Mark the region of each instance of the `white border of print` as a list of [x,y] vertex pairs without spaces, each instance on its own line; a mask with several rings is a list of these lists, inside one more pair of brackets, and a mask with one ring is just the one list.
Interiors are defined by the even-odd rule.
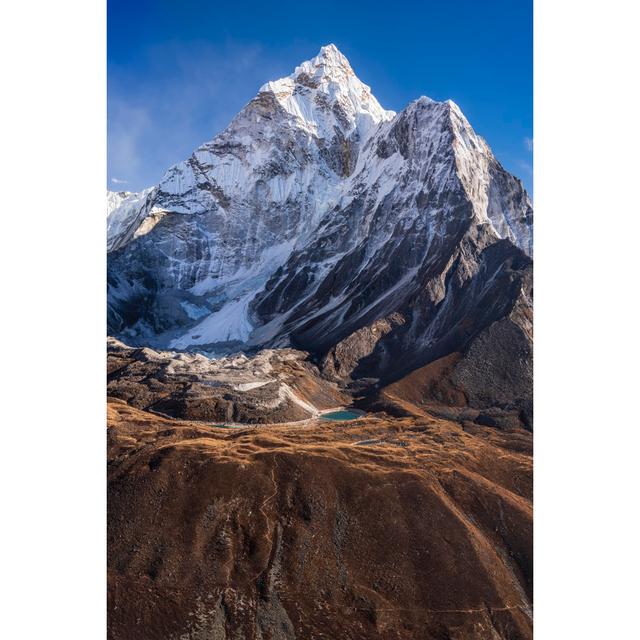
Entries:
[[[105,4],[83,0],[4,2],[0,11],[0,57],[3,67],[2,131],[2,318],[2,488],[3,612],[0,633],[4,638],[63,638],[69,640],[105,637],[104,317],[104,193],[106,139]],[[639,413],[636,405],[638,354],[637,276],[639,227],[638,170],[637,31],[638,11],[633,1],[537,0],[535,10],[535,178],[536,253],[535,622],[536,638],[628,638],[636,631]]]
[[1,243],[2,303],[2,397],[0,486],[2,490],[2,609],[0,637],[16,640],[22,638],[103,639],[106,625],[105,371],[105,277],[106,73],[106,5],[99,0],[29,0],[3,3],[0,8],[0,53],[3,97],[0,102],[2,201]]
[[535,212],[535,362],[534,625],[536,639],[630,638],[637,632],[638,520],[638,430],[640,423],[636,401],[638,378],[638,248],[640,209],[638,195],[638,71],[637,4],[629,1],[537,0],[534,10],[535,38],[534,140]]

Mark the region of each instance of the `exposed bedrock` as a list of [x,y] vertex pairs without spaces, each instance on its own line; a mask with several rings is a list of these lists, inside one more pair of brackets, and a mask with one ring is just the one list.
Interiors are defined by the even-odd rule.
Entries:
[[337,385],[321,376],[315,365],[308,361],[308,354],[290,349],[264,350],[252,357],[239,355],[213,360],[202,355],[159,351],[148,348],[131,348],[114,339],[108,339],[108,395],[125,401],[133,407],[172,417],[211,422],[230,423],[277,423],[306,420],[317,415],[320,411],[349,404],[350,398],[338,389]]

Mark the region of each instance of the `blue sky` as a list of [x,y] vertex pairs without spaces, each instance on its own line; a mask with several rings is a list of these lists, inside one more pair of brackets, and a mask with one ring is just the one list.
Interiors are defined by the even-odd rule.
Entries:
[[530,0],[436,1],[386,3],[324,0],[320,2],[219,2],[199,0],[108,0],[108,189],[138,190],[157,183],[169,166],[188,157],[197,146],[221,131],[264,82],[290,74],[299,63],[316,55],[321,46],[332,42],[346,55],[359,78],[370,86],[383,107],[399,111],[422,94],[437,100],[452,99],[459,105],[476,131],[486,139],[499,161],[531,190],[533,141],[532,94],[532,8]]

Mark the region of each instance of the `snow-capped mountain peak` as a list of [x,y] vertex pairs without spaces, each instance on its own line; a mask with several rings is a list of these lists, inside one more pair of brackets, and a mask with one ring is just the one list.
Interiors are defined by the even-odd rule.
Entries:
[[[197,148],[188,159],[170,168],[159,184],[148,193],[128,195],[109,217],[118,237],[110,238],[109,283],[110,325],[113,333],[135,343],[182,349],[219,349],[293,344],[320,353],[364,328],[399,313],[407,322],[388,326],[401,344],[413,345],[420,358],[429,358],[447,348],[461,348],[475,327],[505,311],[519,290],[514,283],[499,304],[489,301],[467,325],[455,324],[484,302],[487,286],[503,287],[501,259],[518,265],[518,279],[531,253],[532,205],[520,182],[501,167],[482,138],[475,133],[455,102],[418,98],[397,114],[383,108],[335,46],[329,45],[286,77],[266,84],[219,135]],[[453,284],[473,287],[466,295],[446,291]],[[447,334],[449,321],[459,328]]]
[[266,82],[259,91],[273,90],[277,91],[292,82],[305,83],[318,85],[323,84],[347,82],[350,77],[356,78],[355,74],[347,58],[332,43],[321,48],[319,53],[313,58],[298,65],[292,74],[278,80]]
[[269,93],[273,95],[284,110],[298,121],[299,125],[318,137],[332,137],[336,128],[346,135],[350,135],[356,128],[361,141],[380,123],[393,118],[396,113],[384,109],[373,95],[370,88],[358,79],[345,56],[332,44],[321,48],[317,56],[299,65],[292,74],[275,81],[268,82],[261,87],[260,93]]

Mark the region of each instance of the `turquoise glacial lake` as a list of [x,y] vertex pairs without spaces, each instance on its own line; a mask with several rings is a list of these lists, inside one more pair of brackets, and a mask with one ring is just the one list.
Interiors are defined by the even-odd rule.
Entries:
[[320,420],[333,421],[343,421],[352,420],[364,416],[366,412],[357,409],[350,409],[346,410],[341,410],[320,415]]

